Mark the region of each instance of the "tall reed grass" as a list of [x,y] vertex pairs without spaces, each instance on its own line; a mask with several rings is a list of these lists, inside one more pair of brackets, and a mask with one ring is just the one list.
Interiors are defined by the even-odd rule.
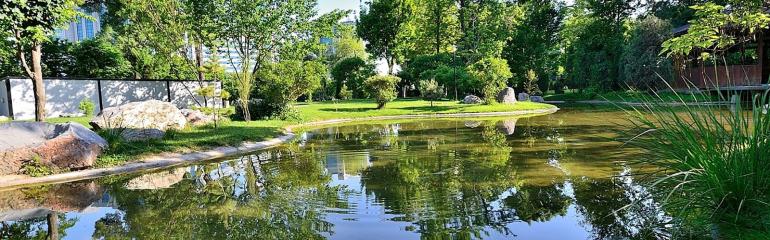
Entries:
[[[638,161],[657,167],[660,171],[655,174],[652,183],[662,201],[670,212],[681,219],[705,218],[716,226],[722,223],[738,224],[751,228],[757,226],[758,219],[767,219],[770,207],[770,115],[762,112],[768,102],[768,92],[753,96],[750,103],[735,102],[732,108],[682,100],[684,96],[674,105],[655,98],[646,99],[644,105],[625,108],[636,131],[629,136],[628,143],[648,150],[651,155]],[[686,98],[706,99],[698,92]]]

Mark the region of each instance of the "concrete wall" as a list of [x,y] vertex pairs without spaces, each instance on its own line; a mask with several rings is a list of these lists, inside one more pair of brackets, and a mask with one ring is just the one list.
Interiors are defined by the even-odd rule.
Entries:
[[[76,79],[51,79],[44,79],[47,99],[46,106],[46,116],[51,117],[59,117],[63,115],[69,115],[81,113],[78,107],[83,98],[93,102],[97,113],[100,111],[99,84],[101,84],[101,103],[103,108],[118,106],[126,103],[153,99],[164,101],[170,101],[181,109],[197,106],[195,99],[199,100],[200,104],[204,105],[202,98],[194,95],[196,90],[209,84],[216,84],[217,93],[221,88],[221,82],[207,82],[201,83],[194,81],[138,80],[117,80],[107,79],[103,80],[93,79],[80,80]],[[5,80],[10,82],[11,90],[11,97],[14,119],[21,120],[34,118],[34,102],[31,79],[22,78],[13,78]],[[221,106],[221,100],[209,99],[208,106]],[[0,101],[9,101],[7,95],[0,95]],[[2,107],[0,107],[0,114],[9,117],[9,113],[2,114]],[[169,100],[169,90],[171,95]]]

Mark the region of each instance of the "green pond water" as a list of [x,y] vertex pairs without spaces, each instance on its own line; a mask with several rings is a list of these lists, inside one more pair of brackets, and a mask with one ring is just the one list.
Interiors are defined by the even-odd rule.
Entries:
[[146,173],[0,192],[0,239],[46,238],[50,232],[64,239],[448,239],[595,239],[666,238],[669,219],[642,184],[644,167],[632,164],[643,152],[614,141],[624,117],[620,112],[598,109],[562,109],[556,114],[522,118],[411,120],[363,123],[353,125],[326,127],[306,132],[295,143],[231,159]]

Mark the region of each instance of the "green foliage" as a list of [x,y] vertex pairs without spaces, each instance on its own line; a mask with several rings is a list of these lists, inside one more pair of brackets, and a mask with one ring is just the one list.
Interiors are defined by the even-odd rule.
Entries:
[[373,65],[368,63],[364,59],[357,57],[351,57],[342,60],[335,64],[331,71],[331,75],[335,82],[335,97],[342,99],[341,95],[342,87],[346,86],[354,98],[360,98],[364,97],[363,82],[369,77],[375,74]]
[[21,169],[21,173],[33,177],[40,177],[50,175],[55,173],[55,169],[42,163],[39,155],[35,155],[31,160],[24,162]]
[[296,100],[301,96],[312,92],[320,87],[321,80],[326,76],[326,66],[318,61],[309,61],[305,62],[296,60],[287,60],[274,64],[268,65],[260,73],[259,91],[268,103],[272,103],[286,105]]
[[590,0],[580,2],[569,13],[565,21],[565,25],[563,30],[565,49],[565,61],[564,65],[567,75],[568,85],[572,88],[584,88],[593,87],[601,91],[614,90],[624,87],[620,84],[619,65],[624,44],[626,27],[623,22],[630,14],[632,1],[613,1],[606,4],[600,1]]
[[656,89],[664,80],[673,79],[672,61],[660,55],[662,43],[670,37],[671,27],[668,23],[652,16],[639,20],[635,25],[628,43],[624,48],[621,65],[621,71],[623,82],[631,88],[644,90],[651,89]]
[[344,60],[349,58],[353,58],[368,59],[368,55],[366,51],[365,44],[362,39],[357,36],[354,29],[349,26],[342,25],[338,27],[340,34],[334,42],[334,56],[330,57],[333,63],[338,64],[338,61]]
[[339,99],[344,100],[348,100],[353,98],[353,92],[349,90],[345,84],[342,84],[342,88],[341,86],[338,96],[339,94]]
[[440,98],[445,96],[445,90],[443,86],[439,85],[437,81],[433,79],[429,80],[425,80],[420,82],[419,88],[421,96],[431,101],[431,106],[433,106],[433,101]]
[[[766,7],[759,1],[751,1],[733,0],[726,3],[731,5],[730,10],[726,10],[726,5],[720,5],[712,2],[691,6],[695,11],[695,19],[690,22],[690,25],[686,34],[667,40],[663,45],[663,52],[669,55],[687,55],[696,50],[713,49],[711,50],[723,49],[745,41],[753,37],[753,33],[766,29],[770,26],[770,14],[766,12]],[[701,54],[702,61],[708,59],[710,54]],[[740,31],[733,31],[727,28],[740,29],[746,31],[748,35]]]
[[[54,39],[46,42],[42,45],[42,55],[46,57],[42,61],[43,74],[46,76],[58,77],[71,75],[73,70],[78,64],[72,55],[75,53],[74,49],[77,45],[58,39]],[[8,59],[14,63],[19,64],[19,59]]]
[[653,184],[660,198],[665,200],[669,211],[688,225],[688,220],[701,218],[708,219],[713,223],[725,222],[747,228],[758,229],[762,223],[754,220],[766,217],[770,195],[770,172],[767,165],[770,160],[770,114],[762,114],[763,108],[768,102],[767,93],[762,97],[755,97],[749,107],[737,102],[734,111],[726,111],[710,105],[692,104],[682,101],[683,107],[674,107],[660,103],[659,99],[648,99],[646,106],[628,110],[638,134],[632,133],[630,143],[648,150],[647,158],[641,159],[644,163],[651,164],[661,170]]
[[401,79],[395,76],[387,75],[389,76],[373,76],[367,79],[364,83],[367,89],[370,96],[374,98],[377,103],[377,109],[382,109],[389,102],[395,99],[397,94],[396,90],[396,86]]
[[523,11],[524,11],[521,24],[516,25],[502,52],[502,58],[504,58],[510,63],[517,63],[510,65],[513,76],[512,81],[512,85],[522,88],[528,80],[527,76],[530,70],[534,70],[536,74],[543,78],[541,82],[545,82],[545,77],[556,75],[557,66],[560,65],[558,53],[558,37],[564,12],[558,9],[558,3],[548,0],[536,0],[534,1],[527,1],[522,4]]
[[129,61],[125,59],[123,53],[119,47],[109,41],[109,34],[113,34],[109,31],[102,31],[99,36],[93,39],[85,40],[78,43],[74,46],[71,53],[74,64],[70,73],[71,76],[90,77],[115,78],[122,78],[131,76],[131,65]]
[[412,2],[408,0],[376,0],[368,2],[366,8],[361,13],[360,18],[357,24],[357,34],[367,43],[366,49],[373,57],[386,59],[390,74],[393,74],[393,67],[397,62],[399,57],[398,50],[406,42],[399,38],[403,30],[403,25],[407,23],[413,13],[413,9]]
[[479,81],[482,86],[482,91],[486,104],[492,104],[496,103],[495,97],[506,85],[508,79],[512,77],[512,73],[511,73],[506,60],[498,58],[485,58],[467,67],[469,74]]
[[90,99],[85,98],[80,101],[78,109],[86,116],[93,116],[95,107],[95,105],[94,103],[90,101]]
[[196,95],[202,96],[205,97],[214,97],[215,95],[215,89],[214,85],[207,85],[209,86],[202,87],[198,89],[195,90]]
[[538,83],[537,85],[538,79],[537,73],[533,70],[531,69],[527,71],[526,78],[524,86],[524,88],[527,93],[531,95],[536,96],[542,95],[542,91],[539,88]]

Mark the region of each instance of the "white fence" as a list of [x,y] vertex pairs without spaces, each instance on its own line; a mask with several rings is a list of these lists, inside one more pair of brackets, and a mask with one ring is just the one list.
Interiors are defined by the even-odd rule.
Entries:
[[[124,79],[79,79],[47,78],[44,81],[46,92],[46,117],[57,117],[65,115],[74,115],[80,113],[79,104],[82,100],[86,99],[94,103],[96,114],[102,109],[131,102],[148,100],[152,99],[171,102],[181,109],[200,105],[213,106],[222,106],[222,101],[218,99],[209,99],[205,102],[202,97],[196,95],[195,91],[199,88],[214,84],[218,94],[221,89],[221,82],[208,81],[204,82],[185,80],[146,80]],[[17,120],[34,119],[35,106],[31,79],[26,78],[6,78],[0,80],[0,116],[6,116]]]

